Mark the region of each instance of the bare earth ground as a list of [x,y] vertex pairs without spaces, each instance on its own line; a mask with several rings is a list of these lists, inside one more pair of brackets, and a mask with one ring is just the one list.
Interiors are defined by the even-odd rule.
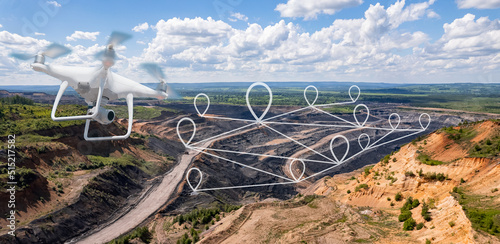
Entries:
[[[426,143],[422,141],[402,147],[399,152],[393,155],[387,164],[379,163],[366,175],[363,170],[324,178],[301,192],[305,194],[316,194],[325,196],[306,205],[295,205],[301,198],[284,201],[268,201],[247,205],[241,209],[233,212],[215,224],[209,231],[203,232],[201,243],[380,243],[424,243],[429,240],[433,243],[500,243],[498,238],[488,234],[474,230],[462,207],[450,193],[455,186],[463,187],[473,194],[485,195],[497,202],[500,201],[500,192],[490,191],[499,186],[500,164],[499,158],[478,158],[464,157],[466,149],[458,147],[443,134],[434,133],[429,136]],[[402,231],[402,223],[398,221],[399,209],[410,196],[423,202],[432,199],[436,201],[430,209],[431,221],[425,221],[421,215],[422,204],[412,210],[412,217],[419,223],[425,223],[421,230]],[[478,133],[472,141],[491,135],[500,129],[499,125],[488,121],[474,126]],[[446,155],[447,163],[435,166],[423,164],[416,159],[420,150],[445,160],[441,155]],[[423,172],[445,173],[450,179],[445,181],[427,180],[417,175],[408,177],[404,172],[411,171],[415,173],[422,168]],[[402,192],[404,199],[398,202],[393,199],[397,192]],[[360,184],[367,184],[368,189],[354,190]],[[385,178],[388,176],[398,178],[393,182]],[[467,183],[460,183],[462,178]],[[444,145],[451,145],[445,149]]]
[[[191,150],[187,152],[189,153],[182,155],[178,165],[172,169],[169,173],[167,173],[160,184],[132,209],[119,219],[96,232],[80,240],[76,243],[104,243],[110,241],[119,236],[131,230],[157,211],[164,203],[168,201],[177,188],[178,183],[182,181],[186,171],[192,160],[199,152]],[[207,142],[202,145],[206,146],[211,142]]]

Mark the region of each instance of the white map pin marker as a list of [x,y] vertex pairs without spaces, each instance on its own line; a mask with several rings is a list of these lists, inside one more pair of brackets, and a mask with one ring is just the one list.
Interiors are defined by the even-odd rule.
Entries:
[[[190,169],[189,169],[186,175],[186,180],[188,184],[193,191],[194,192],[196,192],[201,183],[203,178],[203,174],[202,173],[198,168],[194,167]],[[192,170],[198,171],[200,177],[199,181],[196,186],[197,187],[193,187],[189,180],[189,177]]]
[[[303,176],[305,172],[305,168],[306,168],[304,161],[300,159],[295,159],[290,163],[289,167],[290,173],[295,181],[297,182],[300,181],[300,180]],[[299,177],[296,177],[294,171],[292,169],[293,164],[297,161],[302,163],[302,171]]]
[[[349,146],[349,141],[345,136],[341,135],[335,135],[337,136],[333,137],[330,143],[330,150],[334,158],[337,162],[338,163],[342,163],[346,157],[349,151],[350,145]],[[341,138],[346,142],[347,146],[346,150],[342,158],[339,160],[335,154],[333,150],[333,145],[334,141],[338,138]]]
[[[317,100],[318,98],[319,93],[317,88],[315,86],[311,85],[307,86],[304,90],[304,97],[306,101],[309,106],[313,106]],[[311,104],[309,101],[306,95],[306,93],[309,88],[313,88],[315,90],[316,94],[313,102]]]
[[[177,124],[176,131],[177,129],[177,134],[181,142],[182,142],[187,148],[194,137],[196,132],[196,126],[195,122],[191,119],[186,117],[187,118],[182,118]],[[184,121],[190,121],[193,126],[193,131],[191,136],[187,142],[183,139],[180,133],[179,128],[181,124]]]
[[[267,113],[271,106],[272,102],[272,92],[268,85],[264,83],[260,82],[255,82],[257,83],[253,83],[247,90],[246,95],[246,100],[247,106],[254,117],[256,121],[260,123]],[[253,87],[255,87],[256,86],[262,86],[268,90],[269,94],[269,100],[268,104],[266,108],[260,117],[257,117],[257,116],[252,108],[251,104],[250,106],[249,95]]]
[[[352,85],[349,89],[349,96],[353,102],[356,102],[360,96],[361,90],[360,92],[360,88],[356,85]],[[351,90],[354,88],[356,88],[358,91],[356,98],[353,98],[351,92]]]
[[[425,130],[427,129],[431,122],[431,118],[429,114],[425,113],[422,113],[419,117],[419,123],[422,129]],[[427,125],[424,127],[422,123],[422,117],[425,116],[428,118]]]
[[[208,110],[210,105],[210,101],[209,97],[205,94],[203,93],[199,93],[201,94],[196,95],[194,99],[194,105],[195,109],[200,117],[203,117],[206,113]],[[204,96],[207,100],[207,106],[204,111],[205,112],[201,113],[200,112],[197,106],[197,100],[199,96]]]
[[[394,113],[390,114],[390,115],[388,119],[388,121],[390,125],[393,130],[398,129],[396,128],[400,125],[401,119],[399,115],[400,114]],[[397,124],[394,126],[392,123],[392,118],[394,115],[397,119]]]
[[[367,147],[368,149],[368,147],[370,143],[370,137],[367,135],[369,134],[363,133],[359,135],[358,139],[358,143],[362,150],[365,150]],[[366,137],[368,139],[365,146],[362,145],[361,141],[363,137]]]
[[[359,126],[361,127],[365,125],[369,118],[370,112],[369,113],[369,109],[366,105],[362,104],[359,104],[354,108],[353,113],[354,118],[358,125]],[[360,124],[359,120],[358,120],[356,115],[357,109],[360,107],[364,107],[366,110],[366,117],[362,124]]]

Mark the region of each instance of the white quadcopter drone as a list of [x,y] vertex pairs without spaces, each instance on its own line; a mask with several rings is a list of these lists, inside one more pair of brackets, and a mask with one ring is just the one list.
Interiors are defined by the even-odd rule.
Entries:
[[[23,60],[27,60],[34,57],[34,63],[30,66],[36,71],[43,72],[62,81],[52,109],[51,116],[54,121],[82,120],[86,120],[84,135],[85,140],[89,141],[122,140],[128,138],[131,133],[133,121],[133,97],[150,97],[160,99],[166,99],[171,91],[169,86],[165,83],[165,76],[157,64],[143,64],[142,67],[160,81],[158,87],[154,90],[139,83],[112,72],[109,68],[114,65],[116,56],[114,48],[121,43],[131,37],[130,35],[118,32],[113,32],[110,37],[107,47],[104,51],[95,55],[102,58],[102,66],[97,68],[91,67],[76,67],[45,64],[45,57],[56,58],[67,54],[71,52],[68,48],[58,44],[52,44],[46,48],[46,50],[35,55],[12,53],[11,57]],[[88,134],[90,122],[94,120],[104,125],[109,124],[115,119],[115,114],[113,110],[103,108],[102,105],[106,105],[108,101],[115,100],[121,98],[125,98],[128,106],[128,127],[126,135],[101,137],[89,137]],[[62,117],[56,117],[55,115],[60,99],[69,85],[84,98],[89,107],[88,111],[86,115]]]

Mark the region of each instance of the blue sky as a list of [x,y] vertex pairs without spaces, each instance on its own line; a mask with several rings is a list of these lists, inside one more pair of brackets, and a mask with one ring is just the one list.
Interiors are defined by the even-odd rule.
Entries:
[[500,10],[500,0],[411,1],[313,0],[309,1],[291,0],[272,1],[260,0],[113,1],[39,0],[5,0],[0,2],[0,78],[3,84],[59,84],[58,80],[29,70],[29,62],[21,62],[8,57],[12,51],[36,52],[51,42],[64,44],[73,50],[73,54],[51,61],[55,64],[66,65],[99,66],[99,61],[94,59],[93,54],[103,49],[109,34],[114,30],[131,33],[135,36],[118,49],[121,59],[113,69],[140,82],[152,82],[138,66],[143,62],[157,62],[165,69],[170,82],[305,81],[343,81],[421,83],[454,82],[500,82]]

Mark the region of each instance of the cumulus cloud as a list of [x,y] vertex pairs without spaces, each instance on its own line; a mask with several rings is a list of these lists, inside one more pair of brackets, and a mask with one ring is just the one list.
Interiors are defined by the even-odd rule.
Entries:
[[278,4],[275,10],[280,12],[281,17],[302,17],[306,20],[316,19],[319,14],[323,14],[332,15],[344,8],[356,6],[361,4],[364,2],[361,0],[317,0],[313,1],[293,0],[288,0],[288,3],[282,3]]
[[[280,79],[278,74],[294,74],[290,77],[297,79],[304,74],[325,76],[329,74],[346,79],[356,79],[382,81],[402,76],[409,80],[429,74],[456,72],[461,68],[465,70],[479,67],[474,62],[485,68],[499,67],[500,57],[492,57],[497,46],[495,42],[498,20],[490,20],[485,17],[477,18],[467,15],[443,26],[444,35],[437,41],[432,44],[428,35],[421,31],[409,32],[400,30],[400,25],[406,22],[439,17],[431,8],[434,0],[409,4],[402,0],[386,7],[379,4],[370,5],[361,19],[337,19],[329,26],[311,33],[302,31],[299,25],[282,20],[273,25],[263,26],[254,23],[243,29],[233,28],[223,22],[208,18],[160,20],[155,26],[156,36],[142,54],[132,62],[155,61],[161,63],[173,72],[178,71],[178,77],[182,77],[189,71],[205,75],[200,79],[207,80],[212,75],[230,71],[224,74],[243,74],[250,77],[259,74],[260,79],[264,77],[272,77]],[[237,81],[242,78],[231,77]]]
[[146,22],[143,23],[136,26],[132,29],[135,32],[141,32],[141,33],[149,29],[149,24]]
[[365,13],[365,18],[345,20],[338,19],[330,26],[313,33],[302,32],[300,26],[283,20],[275,24],[264,27],[258,24],[249,24],[246,29],[235,29],[223,22],[210,19],[179,19],[175,18],[167,21],[161,20],[156,24],[157,35],[144,51],[140,60],[162,62],[168,67],[179,68],[188,68],[193,70],[254,71],[268,72],[287,71],[295,72],[310,71],[326,71],[353,72],[356,68],[361,69],[379,68],[384,64],[389,62],[396,63],[400,58],[393,54],[393,50],[402,50],[417,47],[430,39],[424,32],[397,32],[397,27],[404,22],[417,20],[426,16],[427,11],[432,1],[419,4],[412,4],[406,7],[404,1],[399,1],[387,8],[379,4],[371,5]]
[[61,7],[61,4],[56,1],[47,1],[47,4],[52,5],[56,7]]
[[446,23],[443,25],[444,33],[440,39],[425,49],[425,54],[435,58],[467,58],[477,56],[486,56],[500,52],[500,44],[498,41],[500,37],[500,20],[491,20],[487,17],[481,17],[476,20],[475,14],[467,14],[463,17],[455,20],[451,23]]
[[75,31],[71,36],[67,36],[66,39],[68,41],[76,41],[80,39],[85,40],[90,40],[95,41],[100,32],[91,32]]
[[3,28],[3,25],[0,24],[0,28]]
[[456,0],[456,2],[458,6],[458,8],[463,9],[468,9],[472,8],[481,9],[493,9],[500,8],[500,0]]
[[[322,80],[416,82],[440,82],[444,81],[465,82],[475,81],[474,77],[487,76],[490,81],[494,81],[500,66],[500,20],[468,14],[442,25],[443,35],[433,42],[424,31],[406,31],[401,25],[410,21],[436,17],[431,14],[433,1],[408,4],[404,1],[397,1],[391,5],[374,4],[369,6],[362,17],[357,19],[336,19],[332,24],[314,32],[305,32],[299,24],[283,20],[270,25],[250,24],[243,28],[234,28],[224,21],[207,18],[175,18],[159,21],[150,27],[156,34],[148,43],[144,40],[136,42],[145,45],[142,53],[135,57],[122,57],[125,46],[118,47],[119,62],[112,69],[140,82],[148,76],[140,76],[137,68],[141,62],[159,62],[173,81],[241,81],[264,80]],[[0,33],[0,70],[13,69],[17,79],[26,79],[30,65],[25,62],[18,62],[7,56],[11,50],[24,50],[34,54],[50,43],[33,37],[24,37],[4,31]],[[101,63],[93,55],[105,48],[100,45],[86,46],[65,44],[74,52],[51,62],[62,64],[96,66]],[[36,73],[36,79],[45,78]]]
[[430,18],[440,18],[440,15],[435,12],[432,10],[428,10],[427,13],[427,17]]
[[45,33],[43,33],[35,32],[34,35],[39,36],[45,36]]
[[232,18],[228,18],[230,21],[235,22],[238,20],[245,21],[245,22],[248,21],[248,17],[243,14],[237,12],[235,13],[231,13],[231,17],[234,17]]
[[399,26],[402,22],[412,21],[420,19],[425,15],[429,13],[429,8],[434,2],[434,0],[431,0],[427,2],[411,4],[404,9],[405,4],[405,0],[401,0],[392,5],[387,9],[387,13],[391,20],[391,25],[395,26],[395,27]]
[[217,21],[209,17],[204,19],[198,17],[193,19],[187,18],[184,19],[174,18],[167,20],[161,20],[153,27],[157,32],[155,37],[145,51],[144,56],[150,60],[163,60],[173,54],[181,52],[186,49],[192,47],[206,47],[219,44],[223,41],[228,39],[234,30],[231,26],[224,22],[219,20]]
[[29,65],[30,62],[19,62],[13,58],[9,57],[10,54],[14,52],[18,53],[35,54],[51,43],[45,40],[41,40],[31,37],[26,37],[6,31],[0,31],[0,69],[4,75],[8,74],[2,79],[7,83],[11,82],[15,84],[21,81],[27,80],[28,76],[32,75],[31,69]]

